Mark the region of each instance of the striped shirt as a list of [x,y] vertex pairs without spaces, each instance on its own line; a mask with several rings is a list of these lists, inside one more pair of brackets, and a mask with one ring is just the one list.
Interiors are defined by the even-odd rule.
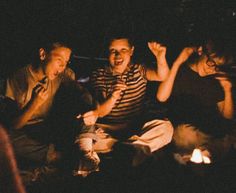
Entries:
[[147,81],[146,76],[145,69],[142,65],[138,64],[130,64],[128,69],[122,74],[116,74],[111,71],[110,67],[100,68],[92,73],[92,84],[97,98],[100,103],[105,101],[109,97],[110,97],[113,91],[112,87],[116,84],[117,80],[121,80],[126,84],[127,88],[121,93],[121,97],[117,100],[111,112],[106,116],[102,118],[101,122],[104,123],[115,124],[119,124],[130,123],[139,119],[139,116],[144,108],[144,101],[146,90]]

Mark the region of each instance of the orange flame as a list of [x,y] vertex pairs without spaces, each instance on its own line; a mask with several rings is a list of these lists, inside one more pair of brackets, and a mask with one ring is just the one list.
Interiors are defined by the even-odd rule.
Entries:
[[211,162],[210,158],[208,156],[204,155],[203,154],[201,150],[196,148],[197,149],[194,149],[191,157],[190,160],[191,161],[195,163],[201,163],[210,164]]

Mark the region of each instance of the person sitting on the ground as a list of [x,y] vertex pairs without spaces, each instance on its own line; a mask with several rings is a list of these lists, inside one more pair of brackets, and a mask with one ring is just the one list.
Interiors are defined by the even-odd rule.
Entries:
[[[156,58],[157,62],[157,69],[146,68],[142,65],[133,63],[131,57],[134,51],[134,47],[130,40],[125,37],[119,37],[111,40],[109,46],[109,65],[102,68],[99,68],[92,72],[92,85],[95,92],[95,98],[99,103],[96,110],[84,114],[85,123],[89,125],[94,124],[98,116],[98,119],[96,124],[98,128],[95,133],[83,131],[81,133],[78,137],[77,142],[84,153],[85,157],[93,159],[95,163],[99,164],[99,159],[97,156],[96,152],[107,152],[111,151],[116,141],[131,141],[132,146],[138,149],[144,147],[146,148],[146,154],[150,154],[166,145],[172,140],[173,128],[170,122],[166,120],[161,120],[157,117],[151,120],[147,118],[148,112],[145,112],[144,108],[147,81],[163,81],[168,76],[169,68],[165,58],[166,48],[160,44],[155,42],[149,42],[148,44],[149,48]],[[135,154],[132,162],[134,166],[141,164],[142,157],[137,158]]]
[[173,139],[176,146],[180,149],[191,152],[194,148],[203,146],[209,144],[212,136],[215,139],[223,137],[228,132],[230,125],[228,121],[233,118],[234,112],[234,108],[232,92],[232,84],[227,74],[220,71],[221,65],[232,63],[232,57],[227,50],[225,45],[218,46],[217,42],[209,41],[202,47],[185,47],[173,64],[167,79],[160,84],[156,97],[159,101],[164,102],[168,101],[169,113],[169,119],[173,122],[175,129]]
[[25,190],[18,170],[16,161],[14,155],[11,143],[7,133],[3,126],[0,123],[0,193],[25,193]]
[[71,48],[67,45],[60,42],[52,42],[40,48],[37,58],[37,61],[20,69],[7,79],[6,93],[5,95],[13,100],[17,103],[19,110],[18,114],[13,118],[11,126],[10,135],[16,156],[20,160],[26,160],[30,163],[43,163],[52,161],[57,159],[58,155],[54,150],[53,146],[48,144],[46,131],[45,120],[49,113],[56,93],[61,84],[75,79],[75,75],[73,71],[66,67],[70,60]]

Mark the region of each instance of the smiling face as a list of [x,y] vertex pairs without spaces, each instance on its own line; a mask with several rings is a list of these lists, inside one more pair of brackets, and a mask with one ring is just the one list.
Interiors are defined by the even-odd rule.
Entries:
[[113,72],[122,73],[123,73],[131,61],[131,57],[133,54],[134,47],[132,47],[129,43],[128,39],[115,39],[110,43],[109,50],[109,61]]
[[70,59],[71,51],[69,48],[63,47],[57,47],[49,52],[47,54],[43,48],[40,49],[40,58],[43,63],[43,66],[42,66],[44,74],[51,80],[55,79],[58,75],[64,71]]
[[200,76],[206,76],[216,74],[218,71],[218,67],[222,65],[224,65],[225,61],[225,58],[223,57],[218,57],[214,55],[210,56],[204,55],[200,61],[199,60],[198,67],[198,72]]

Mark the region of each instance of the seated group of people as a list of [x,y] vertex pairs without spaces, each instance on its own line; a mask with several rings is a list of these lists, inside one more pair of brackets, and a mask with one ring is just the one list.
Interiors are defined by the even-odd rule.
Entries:
[[[132,147],[134,151],[132,165],[137,166],[143,162],[142,156],[149,156],[173,140],[177,147],[190,150],[210,143],[212,139],[223,139],[225,135],[231,132],[231,121],[234,116],[234,109],[232,89],[232,84],[227,74],[220,71],[222,65],[231,63],[233,58],[225,49],[220,49],[211,41],[201,47],[188,47],[184,48],[172,65],[170,70],[166,58],[166,47],[156,42],[149,42],[148,46],[156,59],[156,70],[140,64],[133,63],[131,59],[134,51],[134,47],[131,41],[125,37],[116,37],[109,42],[109,65],[97,68],[92,72],[90,80],[92,89],[90,93],[75,80],[75,73],[68,66],[72,50],[68,45],[60,42],[53,42],[39,49],[37,61],[19,70],[7,79],[6,92],[5,96],[16,102],[17,110],[10,123],[5,126],[8,127],[9,134],[17,160],[48,164],[56,162],[62,157],[68,155],[75,145],[79,150],[79,156],[80,162],[77,175],[87,176],[90,172],[98,170],[100,160],[99,153],[111,152],[118,143],[128,148]],[[160,102],[168,102],[168,114],[164,118],[149,112],[149,107],[146,102],[148,93],[147,86],[148,81],[156,81],[161,82],[156,89],[156,100]],[[76,156],[72,152],[71,157]]]

